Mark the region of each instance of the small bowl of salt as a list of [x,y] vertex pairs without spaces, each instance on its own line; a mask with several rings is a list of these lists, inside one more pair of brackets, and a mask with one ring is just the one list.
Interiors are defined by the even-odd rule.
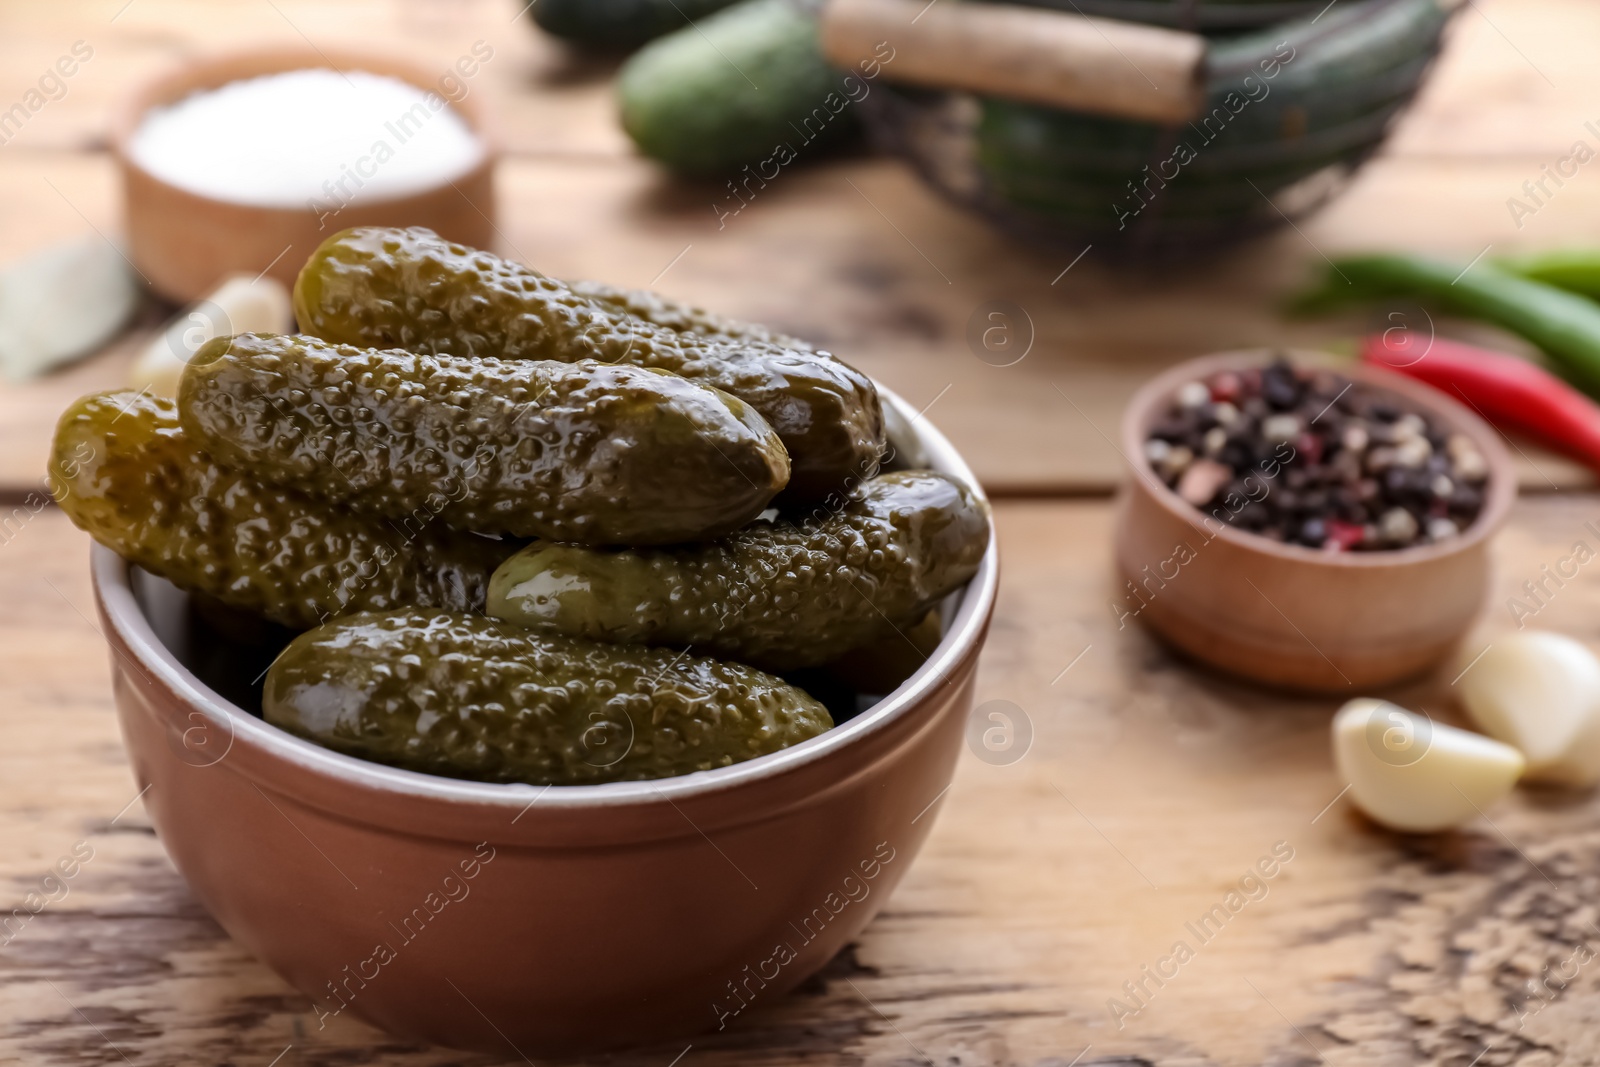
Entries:
[[131,260],[158,293],[180,303],[199,299],[230,274],[269,275],[291,286],[300,266],[325,237],[352,226],[425,226],[461,244],[488,248],[495,238],[493,172],[496,153],[473,77],[494,52],[482,44],[438,71],[391,56],[299,46],[266,47],[191,61],[135,90],[112,120],[112,142],[123,183],[125,226]]

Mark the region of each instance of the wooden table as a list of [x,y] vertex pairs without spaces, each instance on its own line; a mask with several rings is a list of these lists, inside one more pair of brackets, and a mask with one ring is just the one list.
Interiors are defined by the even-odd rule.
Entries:
[[[1347,196],[1307,223],[1195,273],[1117,275],[1089,255],[1053,284],[1072,256],[1016,247],[939,201],[890,161],[851,158],[793,172],[719,232],[706,188],[673,184],[631,155],[611,119],[606,65],[573,60],[529,31],[510,0],[306,0],[33,2],[1,2],[0,105],[15,99],[76,39],[93,45],[94,60],[0,152],[0,262],[94,227],[116,233],[116,188],[102,142],[107,106],[128,82],[199,48],[275,37],[396,47],[443,66],[479,39],[496,49],[476,88],[497,104],[510,153],[500,173],[504,250],[552,273],[645,285],[828,342],[921,407],[964,448],[995,496],[1005,565],[999,609],[977,696],[1020,706],[1035,732],[1026,756],[1003,767],[964,757],[924,854],[875,923],[804,990],[713,1037],[614,1058],[618,1064],[1212,1065],[1600,1064],[1600,967],[1535,1001],[1524,983],[1600,941],[1600,827],[1592,798],[1523,792],[1462,833],[1410,840],[1376,832],[1351,814],[1329,762],[1326,731],[1333,700],[1287,700],[1179,664],[1137,628],[1119,630],[1109,603],[1109,494],[1120,460],[1108,440],[1128,392],[1155,368],[1203,351],[1254,344],[1325,344],[1350,335],[1359,320],[1284,323],[1272,306],[1329,253],[1366,247],[1417,247],[1461,257],[1593,238],[1600,218],[1600,176],[1585,171],[1518,231],[1504,201],[1586,133],[1600,80],[1589,46],[1600,30],[1600,9],[1585,0],[1473,0],[1426,95]],[[94,850],[70,889],[0,947],[0,1061],[34,1064],[487,1064],[490,1060],[397,1042],[346,1018],[319,1032],[309,1002],[230,942],[190,897],[145,820],[117,737],[84,564],[88,542],[55,510],[30,508],[53,416],[76,394],[122,381],[130,355],[158,324],[154,315],[106,352],[54,377],[0,391],[0,512],[1,587],[0,870],[13,908],[63,855]],[[1529,449],[1525,496],[1497,546],[1498,588],[1477,641],[1513,625],[1504,600],[1568,550],[1600,508],[1584,473]],[[1023,304],[1038,330],[1030,355],[1012,368],[989,367],[965,347],[966,319],[992,298]],[[1293,859],[1204,945],[1188,929],[1275,847]],[[1585,571],[1539,615],[1538,624],[1600,641],[1600,585]],[[1450,714],[1450,672],[1389,695]],[[1182,939],[1195,955],[1159,987],[1145,977]]]

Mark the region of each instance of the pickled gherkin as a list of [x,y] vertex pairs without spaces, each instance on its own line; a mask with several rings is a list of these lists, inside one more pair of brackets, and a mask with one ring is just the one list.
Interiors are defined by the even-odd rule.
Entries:
[[629,365],[487,360],[352,348],[307,337],[242,335],[210,341],[195,354],[182,377],[179,403],[184,430],[219,461],[259,477],[367,513],[402,519],[435,515],[456,528],[487,534],[535,535],[592,544],[659,544],[716,536],[737,529],[760,513],[788,478],[788,460],[780,441],[756,411],[735,398],[672,374]]
[[823,664],[858,646],[912,628],[938,601],[974,576],[989,543],[987,507],[959,482],[938,472],[914,471],[887,474],[865,482],[838,512],[752,524],[725,539],[709,544],[612,551],[535,540],[501,565],[491,580],[488,613],[533,629],[598,640],[682,646],[775,670]]
[[[874,475],[885,444],[882,412],[875,387],[864,375],[828,354],[785,346],[784,338],[706,336],[683,328],[696,318],[664,302],[658,305],[659,316],[674,325],[659,325],[637,311],[644,305],[621,290],[597,300],[531,269],[443,239],[425,229],[360,228],[334,235],[315,251],[299,275],[293,299],[300,327],[329,341],[466,357],[574,361],[587,359],[659,368],[712,385],[747,402],[768,420],[789,452],[793,471],[784,501],[820,500]],[[718,331],[738,329],[727,322]]]
[[184,588],[294,628],[308,628],[343,612],[418,605],[454,611],[482,610],[489,574],[520,542],[502,542],[450,530],[438,521],[416,526],[360,518],[288,489],[265,485],[244,474],[220,466],[194,446],[181,429],[173,401],[129,391],[91,395],[76,402],[62,415],[54,439],[50,473],[55,499],[75,524],[129,561]]
[[349,615],[296,638],[268,672],[263,703],[266,721],[329,748],[362,759],[436,775],[492,782],[570,785],[661,778],[726,766],[796,744],[833,726],[827,710],[802,691],[750,667],[637,646],[617,646],[531,633],[481,616],[417,611]]
[[596,281],[577,281],[569,284],[575,293],[615,309],[631,317],[681,333],[695,334],[715,340],[730,342],[758,341],[800,351],[814,351],[813,346],[803,340],[771,330],[765,326],[730,319],[692,305],[670,299],[652,291],[627,289]]

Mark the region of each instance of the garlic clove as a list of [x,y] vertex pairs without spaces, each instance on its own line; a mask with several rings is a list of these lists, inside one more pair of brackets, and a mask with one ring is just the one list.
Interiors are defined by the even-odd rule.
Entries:
[[1524,631],[1497,638],[1475,663],[1470,665],[1458,683],[1464,708],[1475,723],[1488,734],[1521,750],[1528,760],[1528,779],[1577,786],[1593,785],[1600,780],[1600,659],[1581,643],[1562,634],[1540,631]]
[[237,275],[229,278],[207,297],[180,314],[149,345],[134,365],[129,384],[136,388],[147,388],[157,395],[176,396],[182,372],[189,359],[201,345],[215,337],[246,333],[281,334],[289,332],[292,325],[292,311],[288,289],[272,277]]
[[120,249],[100,236],[88,236],[56,245],[0,270],[0,376],[12,381],[24,381],[96,350],[112,340],[136,311],[142,298],[138,281]]
[[1378,823],[1401,832],[1435,832],[1464,824],[1508,794],[1525,768],[1525,759],[1515,748],[1492,739],[1428,719],[1386,701],[1364,698],[1350,701],[1333,717],[1332,738],[1336,766],[1357,806]]

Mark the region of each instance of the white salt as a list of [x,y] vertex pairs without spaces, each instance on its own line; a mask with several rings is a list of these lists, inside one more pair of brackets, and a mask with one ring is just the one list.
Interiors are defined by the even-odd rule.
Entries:
[[233,82],[148,112],[128,145],[131,158],[154,176],[187,191],[220,200],[266,207],[332,209],[351,203],[388,199],[416,193],[459,178],[479,163],[485,150],[481,141],[443,97],[396,78],[355,71],[344,74],[328,69],[306,69]]

